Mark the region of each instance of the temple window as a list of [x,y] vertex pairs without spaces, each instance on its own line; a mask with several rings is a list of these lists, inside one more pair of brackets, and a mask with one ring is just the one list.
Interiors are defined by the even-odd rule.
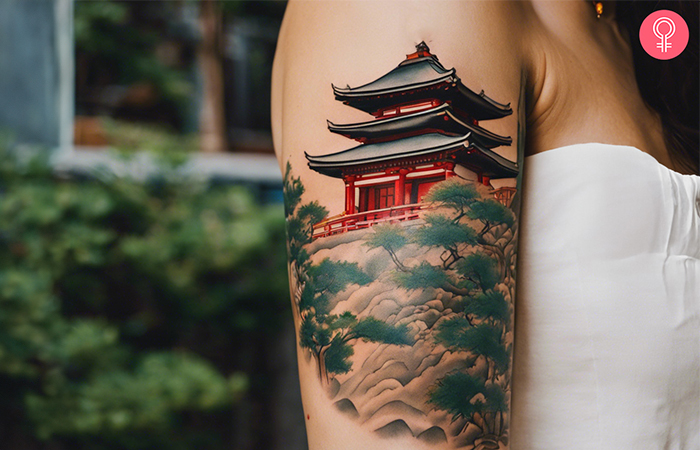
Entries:
[[375,200],[375,209],[381,209],[388,208],[394,206],[395,201],[394,200],[395,196],[394,189],[394,185],[390,186],[382,186],[374,188]]

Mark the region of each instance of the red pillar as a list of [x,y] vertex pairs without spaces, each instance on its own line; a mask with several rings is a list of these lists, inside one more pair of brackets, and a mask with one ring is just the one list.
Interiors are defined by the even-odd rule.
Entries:
[[355,180],[355,176],[350,176],[346,178],[346,182],[345,203],[346,214],[353,214],[355,211],[355,187],[354,182]]
[[405,204],[405,185],[406,175],[409,171],[405,169],[399,169],[399,177],[395,183],[395,203],[394,201],[395,206],[401,206]]

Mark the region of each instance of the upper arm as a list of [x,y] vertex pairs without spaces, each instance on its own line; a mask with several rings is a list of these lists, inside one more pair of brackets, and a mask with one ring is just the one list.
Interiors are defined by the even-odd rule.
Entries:
[[285,175],[292,297],[299,341],[301,385],[311,448],[372,448],[375,439],[391,437],[381,448],[413,448],[430,441],[440,448],[452,448],[484,436],[507,442],[515,258],[524,138],[524,101],[526,54],[520,46],[524,35],[520,2],[292,2],[288,7],[275,65],[273,99],[275,143]]

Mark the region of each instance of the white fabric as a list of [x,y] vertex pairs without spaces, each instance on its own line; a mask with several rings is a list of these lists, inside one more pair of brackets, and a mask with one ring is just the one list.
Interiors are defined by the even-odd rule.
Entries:
[[633,147],[591,143],[566,146],[525,158],[524,200],[521,224],[517,287],[511,437],[511,450],[700,450],[700,177],[679,174],[659,164],[653,157]]

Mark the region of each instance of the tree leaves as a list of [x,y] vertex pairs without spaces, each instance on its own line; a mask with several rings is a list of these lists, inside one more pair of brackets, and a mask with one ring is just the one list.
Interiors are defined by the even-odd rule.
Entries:
[[298,215],[299,219],[307,222],[313,224],[319,222],[328,215],[328,210],[324,207],[319,204],[318,201],[313,201],[313,202],[306,204],[299,208]]
[[409,290],[420,289],[424,289],[429,287],[438,288],[445,286],[448,282],[448,275],[441,267],[433,265],[425,261],[423,261],[416,266],[410,268],[405,272],[398,272],[393,276],[398,285]]
[[108,434],[139,430],[168,429],[174,412],[187,410],[192,411],[219,408],[226,405],[234,395],[238,395],[248,384],[237,374],[229,380],[221,376],[214,367],[191,355],[179,353],[150,354],[141,360],[133,371],[116,370],[98,374],[91,383],[70,387],[63,385],[52,395],[29,394],[26,403],[28,415],[37,424],[37,433],[43,440],[55,435]]
[[349,359],[354,353],[353,347],[342,340],[340,336],[336,336],[331,343],[324,356],[325,356],[326,369],[328,373],[340,374],[347,373],[351,370],[352,366]]
[[486,385],[482,378],[461,372],[452,372],[441,379],[428,391],[429,402],[453,415],[453,421],[462,418],[470,419],[475,413],[498,412],[508,410],[503,390],[497,385]]
[[21,161],[0,147],[0,369],[1,419],[20,425],[13,439],[24,442],[30,435],[69,437],[78,449],[89,439],[91,448],[107,449],[102,433],[115,433],[111,438],[119,448],[175,448],[170,441],[191,442],[193,432],[176,426],[205,416],[216,417],[215,410],[232,404],[247,387],[247,377],[230,369],[240,361],[240,341],[249,337],[248,330],[254,329],[262,336],[273,336],[288,311],[281,208],[259,207],[245,188],[226,186],[211,186],[183,177],[140,183],[125,179],[95,180],[55,179],[44,160]]
[[501,292],[493,291],[486,291],[465,302],[464,311],[467,314],[471,314],[481,319],[485,320],[498,321],[504,323],[510,320],[510,306]]
[[295,213],[296,208],[301,200],[301,196],[306,191],[299,177],[292,177],[292,171],[290,162],[287,162],[283,180],[283,194],[285,209],[285,215],[288,217]]
[[466,211],[480,196],[478,192],[473,184],[468,184],[458,178],[452,178],[433,186],[424,199],[428,202],[435,202],[459,212]]
[[513,226],[515,219],[513,213],[510,209],[498,202],[492,199],[488,199],[474,202],[470,205],[470,209],[467,215],[469,218],[481,221],[492,225],[505,224],[509,227]]
[[349,263],[344,261],[336,262],[326,258],[317,265],[308,266],[307,273],[310,279],[310,283],[316,293],[321,293],[336,294],[344,289],[350,284],[364,285],[373,280],[360,269],[357,263]]
[[303,246],[311,242],[313,235],[313,225],[319,222],[328,215],[328,211],[316,201],[306,204],[298,208],[298,206],[301,201],[301,196],[306,191],[299,177],[292,177],[291,164],[288,162],[285,170],[283,182],[283,192],[286,222],[286,226],[288,246],[289,261],[296,261],[298,266],[301,252],[304,252]]
[[435,214],[429,214],[424,217],[426,224],[418,229],[415,234],[415,241],[421,245],[433,247],[441,247],[447,249],[456,249],[461,245],[477,245],[477,234],[469,225],[457,222],[443,215]]
[[406,245],[409,241],[402,227],[397,224],[379,224],[372,227],[372,232],[366,239],[365,244],[371,248],[377,248],[381,247],[391,252],[396,252]]
[[480,253],[473,253],[458,262],[456,266],[457,272],[463,277],[472,280],[483,291],[493,289],[500,277],[496,260]]
[[449,350],[456,351],[467,351],[479,356],[483,356],[494,361],[501,370],[507,369],[509,362],[509,355],[502,341],[502,327],[498,327],[490,324],[484,323],[476,325],[472,325],[467,318],[461,317],[457,317],[444,321],[439,325],[436,337],[436,341],[446,346]]
[[411,345],[415,342],[410,338],[408,327],[405,324],[396,326],[389,325],[385,322],[372,317],[368,317],[359,321],[352,329],[353,335],[370,342],[376,342],[399,345]]

